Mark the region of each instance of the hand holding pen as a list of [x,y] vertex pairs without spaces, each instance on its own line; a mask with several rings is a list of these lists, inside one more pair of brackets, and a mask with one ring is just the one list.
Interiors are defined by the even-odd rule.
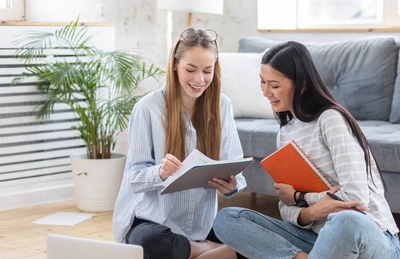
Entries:
[[[343,200],[334,194],[329,192],[327,192],[327,195],[333,199],[336,200],[344,202],[344,200]],[[350,207],[354,210],[363,214],[367,214],[365,212],[359,209],[355,206]]]

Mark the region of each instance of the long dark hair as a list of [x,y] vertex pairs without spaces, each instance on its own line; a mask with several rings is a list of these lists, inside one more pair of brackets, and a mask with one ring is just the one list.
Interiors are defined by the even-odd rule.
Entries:
[[[279,72],[291,80],[295,87],[293,99],[293,111],[296,118],[304,122],[310,122],[316,120],[326,109],[334,109],[340,112],[344,116],[363,151],[367,170],[366,171],[373,180],[371,169],[371,156],[375,161],[376,165],[382,181],[384,183],[381,172],[375,158],[372,153],[366,138],[353,116],[343,107],[339,104],[330,92],[317,70],[308,49],[300,43],[292,41],[276,44],[264,54],[262,59],[261,64],[268,64],[275,70]],[[290,111],[276,113],[277,119],[281,127],[287,124],[293,117]]]

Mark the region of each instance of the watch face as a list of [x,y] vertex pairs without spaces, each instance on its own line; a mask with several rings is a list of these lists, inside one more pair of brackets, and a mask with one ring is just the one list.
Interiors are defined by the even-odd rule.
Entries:
[[305,201],[299,201],[297,205],[300,207],[309,207],[308,203]]
[[304,192],[300,192],[300,194],[298,198],[298,201],[297,206],[302,207],[309,207],[309,206],[305,199],[304,198],[305,194]]

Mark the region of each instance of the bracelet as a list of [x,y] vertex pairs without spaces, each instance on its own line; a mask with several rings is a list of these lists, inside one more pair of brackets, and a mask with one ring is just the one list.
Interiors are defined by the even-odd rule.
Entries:
[[293,197],[294,195],[294,199],[296,206],[298,203],[298,201],[296,195],[299,191],[295,190],[297,191],[295,191]]

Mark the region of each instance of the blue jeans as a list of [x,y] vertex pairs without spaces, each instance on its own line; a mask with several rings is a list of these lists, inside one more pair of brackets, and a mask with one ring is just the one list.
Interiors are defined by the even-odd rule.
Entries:
[[224,243],[244,256],[254,259],[264,259],[268,258],[279,259],[291,259],[301,251],[308,253],[310,259],[343,259],[348,258],[377,259],[400,259],[400,243],[397,235],[392,235],[387,232],[383,232],[375,223],[366,216],[358,212],[346,211],[330,214],[324,227],[318,235],[310,230],[304,229],[248,209],[231,207],[219,211],[215,220],[213,228],[218,238]]

